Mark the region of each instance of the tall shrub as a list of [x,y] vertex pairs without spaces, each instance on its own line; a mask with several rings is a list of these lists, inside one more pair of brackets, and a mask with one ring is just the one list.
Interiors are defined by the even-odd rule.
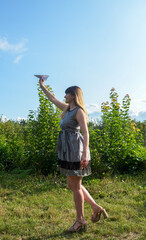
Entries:
[[134,125],[129,116],[130,98],[128,94],[124,97],[121,106],[118,102],[118,95],[113,87],[110,93],[110,103],[108,102],[102,104],[102,109],[103,117],[102,115],[103,123],[103,129],[101,132],[101,139],[102,143],[101,154],[102,159],[112,171],[116,172],[117,171],[123,172],[128,171],[133,171],[144,167],[144,159],[142,154],[143,150],[141,142],[142,137],[139,129]]
[[[60,118],[59,120],[60,111],[56,108],[54,106],[48,99],[44,93],[38,87],[39,99],[39,107],[37,112],[35,111],[30,111],[30,113],[28,116],[28,128],[29,134],[28,132],[29,138],[28,150],[29,158],[28,165],[29,165],[33,166],[36,170],[42,172],[40,173],[46,174],[55,171],[56,169],[57,164],[56,145],[58,133],[60,129]],[[52,92],[52,89],[48,86],[47,85],[48,90]]]

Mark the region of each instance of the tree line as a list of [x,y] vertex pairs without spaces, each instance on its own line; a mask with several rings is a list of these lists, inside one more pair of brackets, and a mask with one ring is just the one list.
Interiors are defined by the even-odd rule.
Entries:
[[[93,174],[102,176],[107,172],[111,174],[120,173],[133,173],[144,170],[146,165],[146,120],[143,123],[132,120],[129,115],[130,97],[128,94],[124,97],[121,106],[118,100],[118,94],[113,87],[110,92],[110,102],[104,102],[101,107],[102,115],[101,121],[96,123],[91,121],[88,123],[90,139],[90,147],[92,163],[92,170]],[[10,120],[6,122],[0,121],[0,171],[10,171],[14,169],[30,169],[35,172],[47,175],[49,173],[57,173],[57,160],[56,145],[58,134],[60,130],[60,110],[53,105],[38,86],[39,106],[36,111],[29,111],[29,113],[27,121],[23,120],[19,122]],[[52,92],[51,86],[46,87]]]

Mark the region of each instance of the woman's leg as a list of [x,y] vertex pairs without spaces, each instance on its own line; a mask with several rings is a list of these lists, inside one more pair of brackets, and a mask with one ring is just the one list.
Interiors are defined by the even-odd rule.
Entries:
[[[77,219],[77,220],[81,221],[82,220],[84,225],[86,222],[84,218],[84,200],[85,200],[89,203],[93,210],[92,221],[95,220],[97,220],[98,216],[100,217],[102,211],[104,210],[105,213],[103,214],[105,215],[104,218],[108,217],[107,213],[105,211],[101,206],[97,204],[86,189],[86,188],[81,185],[82,181],[82,179],[81,177],[73,176],[68,176],[67,181],[69,187],[73,192],[74,200],[76,209]],[[78,228],[79,224],[80,223],[76,223],[74,227],[74,229]]]
[[72,176],[68,176],[67,181],[69,188],[72,190],[75,204],[77,219],[77,220],[74,225],[70,227],[68,230],[69,231],[71,231],[72,227],[75,231],[81,226],[81,222],[82,224],[86,224],[86,222],[84,218],[84,197],[81,185],[82,179],[81,177]]
[[85,201],[87,201],[90,205],[92,208],[94,213],[97,213],[102,207],[95,202],[95,201],[91,196],[84,186],[81,185],[82,190],[84,197]]
[[75,204],[76,212],[77,216],[77,220],[81,221],[84,217],[84,197],[81,185],[82,179],[81,177],[73,176],[68,176],[67,181],[69,188],[72,190]]

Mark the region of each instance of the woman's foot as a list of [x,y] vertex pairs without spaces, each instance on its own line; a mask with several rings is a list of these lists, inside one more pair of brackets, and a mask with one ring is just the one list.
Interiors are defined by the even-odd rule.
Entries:
[[87,221],[86,223],[85,219],[81,219],[83,220],[76,220],[75,222],[67,231],[71,233],[83,231],[87,231]]
[[106,211],[106,210],[101,207],[97,206],[99,207],[95,207],[97,208],[95,209],[91,218],[92,223],[93,222],[96,222],[100,220],[101,216],[102,213],[103,215],[103,217],[106,218],[108,217],[108,215]]

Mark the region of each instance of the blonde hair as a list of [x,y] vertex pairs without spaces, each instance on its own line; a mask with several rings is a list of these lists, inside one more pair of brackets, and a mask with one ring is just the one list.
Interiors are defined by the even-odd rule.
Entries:
[[[66,94],[68,93],[74,96],[75,97],[74,102],[75,100],[75,105],[79,107],[84,111],[87,121],[88,121],[88,117],[84,102],[83,98],[83,94],[81,88],[80,88],[77,86],[73,86],[68,88],[67,88],[65,92]],[[67,106],[67,107],[62,113],[60,117],[63,118],[64,118],[64,117],[66,113],[69,109],[69,106]]]

